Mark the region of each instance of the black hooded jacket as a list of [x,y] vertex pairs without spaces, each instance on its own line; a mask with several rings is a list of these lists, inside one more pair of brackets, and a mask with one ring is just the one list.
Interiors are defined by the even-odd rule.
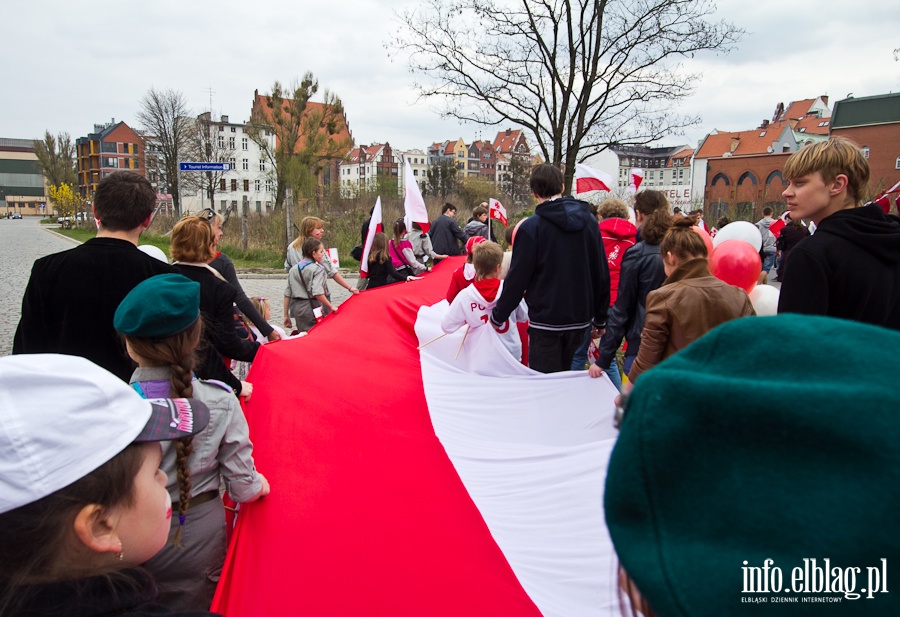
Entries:
[[823,315],[853,320],[900,330],[900,218],[884,214],[878,205],[869,205],[836,212],[822,220],[813,235],[803,240],[791,251],[790,260],[786,263],[778,309],[778,313],[787,312]]
[[536,207],[535,215],[523,221],[516,234],[513,255],[502,295],[492,313],[491,321],[496,325],[503,325],[524,296],[529,310],[530,327],[542,330],[563,331],[584,329],[593,323],[596,327],[605,327],[609,302],[609,272],[596,219],[590,212],[585,202],[567,196],[543,202]]

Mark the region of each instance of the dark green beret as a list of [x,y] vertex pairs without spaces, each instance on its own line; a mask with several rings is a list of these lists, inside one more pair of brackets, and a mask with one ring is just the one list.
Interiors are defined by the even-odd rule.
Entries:
[[[721,326],[644,374],[627,400],[621,431],[610,460],[604,495],[605,519],[621,564],[656,614],[668,616],[768,615],[778,612],[772,603],[791,602],[784,615],[823,615],[823,605],[802,598],[841,597],[840,614],[897,615],[896,589],[852,600],[841,593],[814,592],[813,568],[841,569],[856,568],[855,594],[869,588],[871,567],[886,573],[896,587],[900,562],[900,396],[900,332],[839,319],[786,314],[773,317],[737,319]],[[751,593],[746,588],[761,589],[760,574],[769,581],[769,592]],[[794,575],[809,583],[808,591],[794,589]],[[778,567],[782,590],[771,590]],[[765,598],[762,606],[746,598]]]
[[114,315],[114,328],[122,334],[148,338],[159,338],[173,335],[186,329],[198,319],[200,312],[200,284],[180,274],[162,274],[147,279],[133,288],[120,304]]

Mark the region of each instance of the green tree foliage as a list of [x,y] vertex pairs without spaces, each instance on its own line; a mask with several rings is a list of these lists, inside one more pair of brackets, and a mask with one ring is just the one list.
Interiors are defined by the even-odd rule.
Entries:
[[405,57],[411,70],[423,78],[416,86],[421,96],[443,101],[442,115],[487,126],[511,121],[531,132],[544,160],[566,168],[566,188],[570,187],[575,164],[615,144],[645,145],[678,133],[700,121],[698,117],[676,113],[679,103],[692,94],[699,75],[686,72],[680,63],[702,51],[728,52],[744,33],[729,23],[712,20],[716,5],[710,0],[427,0],[401,15],[402,26],[391,48]]
[[457,188],[457,168],[452,160],[441,160],[436,164],[429,167],[426,173],[427,182],[424,187],[423,193],[444,198],[448,195],[456,192]]
[[59,186],[65,184],[72,186],[76,184],[75,149],[69,134],[64,132],[55,137],[47,130],[43,140],[37,140],[33,141],[35,154],[39,166],[48,186]]
[[[313,103],[312,98],[319,92],[319,84],[311,72],[307,72],[300,82],[295,82],[286,88],[276,80],[264,104],[266,108],[254,107],[248,133],[265,153],[274,169],[276,193],[276,208],[282,208],[287,189],[291,189],[298,195],[314,194],[318,209],[324,196],[324,174],[327,163],[334,159],[342,159],[353,145],[346,128],[343,105],[339,97],[325,89],[322,103]],[[265,131],[274,131],[276,144],[273,150],[265,138]]]

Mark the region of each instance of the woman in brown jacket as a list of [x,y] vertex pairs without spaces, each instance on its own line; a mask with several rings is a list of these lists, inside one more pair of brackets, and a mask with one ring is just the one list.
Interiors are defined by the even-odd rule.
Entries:
[[694,220],[687,217],[676,220],[659,245],[667,278],[660,288],[647,294],[646,315],[639,352],[628,376],[632,384],[642,373],[701,337],[716,326],[739,317],[756,315],[745,291],[720,280],[711,274],[708,265],[706,247],[700,235],[691,229]]

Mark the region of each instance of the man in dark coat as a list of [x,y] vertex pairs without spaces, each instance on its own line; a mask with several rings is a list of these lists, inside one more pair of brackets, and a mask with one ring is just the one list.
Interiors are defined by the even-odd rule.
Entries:
[[569,196],[562,197],[563,175],[554,165],[545,164],[534,167],[529,186],[539,202],[534,215],[524,220],[516,235],[515,247],[502,293],[490,319],[495,328],[501,328],[524,296],[529,312],[529,367],[540,372],[547,373],[569,370],[575,353],[592,325],[594,338],[600,337],[605,329],[610,295],[610,276],[596,219],[586,203]]
[[457,256],[462,254],[460,246],[464,246],[469,237],[459,226],[454,219],[458,210],[452,203],[444,203],[441,216],[431,223],[430,233],[434,252],[440,254],[451,256]]
[[75,248],[38,259],[35,263],[23,299],[21,316],[13,344],[13,354],[40,353],[55,353],[81,356],[110,371],[127,383],[134,368],[114,330],[113,316],[120,302],[139,282],[156,275],[175,272],[172,267],[140,251],[137,246],[140,235],[150,224],[156,201],[156,193],[144,176],[123,170],[101,179],[94,196],[93,212],[100,225],[96,237]]

